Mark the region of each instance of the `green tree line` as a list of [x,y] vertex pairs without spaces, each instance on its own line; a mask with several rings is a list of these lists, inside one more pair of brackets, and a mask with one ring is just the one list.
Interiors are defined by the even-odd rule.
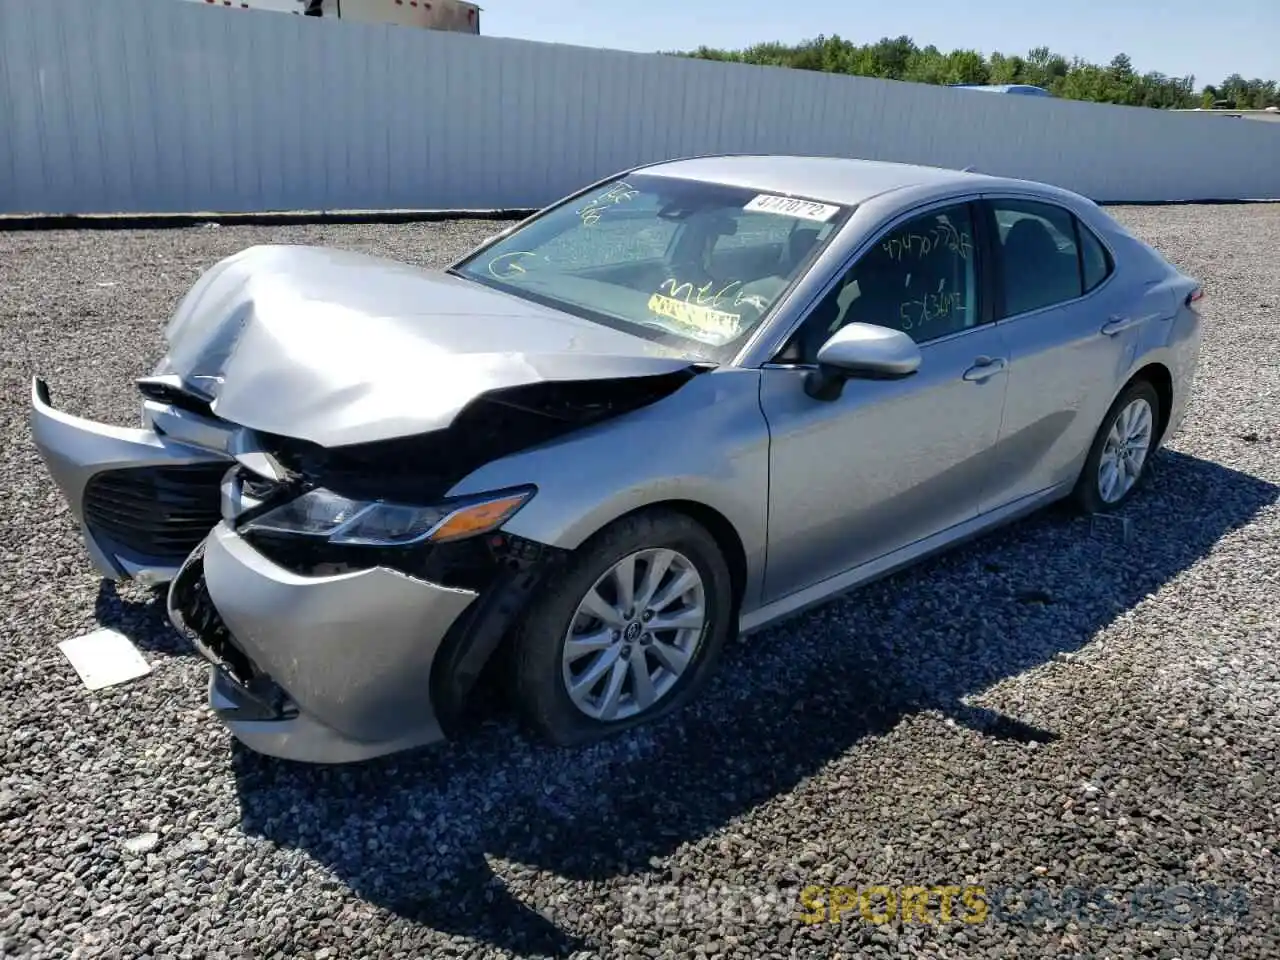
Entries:
[[935,45],[920,47],[907,35],[860,45],[835,35],[821,36],[793,45],[770,42],[735,51],[704,47],[673,55],[703,59],[785,67],[934,84],[1029,84],[1045,88],[1057,97],[1157,108],[1211,107],[1217,103],[1237,109],[1257,109],[1280,105],[1280,91],[1275,80],[1245,79],[1237,73],[1197,91],[1194,76],[1173,77],[1153,71],[1138,74],[1127,54],[1119,54],[1105,67],[1076,58],[1067,58],[1043,46],[1030,50],[1025,56],[994,53],[988,56],[973,50],[940,51]]

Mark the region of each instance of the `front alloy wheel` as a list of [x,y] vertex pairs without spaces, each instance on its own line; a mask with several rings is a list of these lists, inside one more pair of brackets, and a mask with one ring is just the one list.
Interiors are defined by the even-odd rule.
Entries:
[[599,721],[624,720],[643,712],[671,691],[691,663],[701,641],[706,618],[705,587],[695,564],[676,550],[661,548],[638,551],[622,558],[597,580],[577,606],[563,644],[562,673],[566,691],[576,707],[589,717]]
[[668,713],[695,695],[709,677],[731,625],[732,584],[728,566],[714,537],[690,515],[657,507],[624,517],[597,534],[576,550],[563,574],[547,584],[515,635],[514,676],[517,704],[526,723],[551,742],[568,745],[588,742]]

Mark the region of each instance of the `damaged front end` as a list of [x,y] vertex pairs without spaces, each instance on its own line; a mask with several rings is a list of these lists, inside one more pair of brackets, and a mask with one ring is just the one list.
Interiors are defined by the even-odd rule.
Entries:
[[502,526],[539,491],[528,485],[458,498],[450,491],[486,464],[625,415],[670,395],[707,368],[639,339],[505,296],[466,281],[366,256],[313,248],[261,247],[240,253],[209,270],[183,299],[166,333],[170,348],[152,376],[141,378],[142,426],[123,428],[94,423],[55,409],[46,383],[33,380],[31,422],[35,443],[72,509],[95,565],[108,577],[168,583],[170,617],[213,665],[210,704],[239,738],[261,752],[303,760],[344,761],[388,752],[444,736],[472,684],[542,578],[562,559],[561,551],[511,535]]
[[689,369],[649,377],[531,384],[487,392],[470,402],[447,428],[426,434],[331,448],[219,420],[206,398],[171,375],[141,379],[144,427],[126,429],[93,423],[57,410],[44,381],[33,381],[32,424],[37,446],[80,523],[94,560],[107,576],[169,583],[169,617],[211,664],[210,705],[239,738],[260,752],[304,761],[344,763],[448,737],[459,727],[468,693],[542,581],[564,561],[564,551],[503,532],[501,525],[537,492],[531,485],[462,498],[449,491],[479,466],[629,413],[670,395],[697,373]]
[[500,528],[537,490],[520,487],[465,497],[449,497],[449,490],[476,467],[650,404],[686,383],[691,373],[613,383],[604,381],[530,385],[480,396],[444,432],[333,449],[283,437],[257,435],[222,482],[223,519],[204,547],[191,557],[170,589],[170,614],[216,667],[210,700],[239,737],[263,752],[302,759],[349,760],[401,749],[451,735],[461,722],[466,698],[540,584],[564,562],[567,552],[509,534]]
[[671,393],[698,371],[687,359],[647,341],[511,297],[446,274],[346,251],[280,245],[249,248],[206,271],[179,304],[165,333],[169,349],[152,376],[137,381],[144,398],[141,428],[122,428],[89,422],[55,409],[44,381],[33,381],[31,425],[37,447],[82,529],[94,563],[108,577],[165,582],[226,513],[221,482],[232,465],[275,483],[279,497],[321,486],[348,497],[430,505],[445,497],[454,484],[485,463],[636,408]]
[[468,695],[540,584],[564,562],[566,552],[507,533],[501,527],[537,490],[525,486],[467,498],[450,496],[450,489],[479,466],[628,413],[667,396],[696,373],[692,369],[651,377],[522,385],[477,396],[445,429],[418,435],[333,448],[222,422],[200,396],[172,377],[141,380],[144,427],[126,429],[91,423],[57,410],[43,381],[33,382],[33,432],[42,455],[81,523],[92,558],[107,576],[169,584],[169,617],[212,665],[208,702],[237,738],[261,753],[308,762],[350,762],[452,736],[462,722]]

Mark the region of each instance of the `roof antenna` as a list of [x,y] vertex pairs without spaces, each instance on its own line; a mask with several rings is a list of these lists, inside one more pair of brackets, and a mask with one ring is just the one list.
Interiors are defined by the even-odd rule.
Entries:
[[977,172],[975,166],[971,165],[968,165],[962,168],[960,172]]

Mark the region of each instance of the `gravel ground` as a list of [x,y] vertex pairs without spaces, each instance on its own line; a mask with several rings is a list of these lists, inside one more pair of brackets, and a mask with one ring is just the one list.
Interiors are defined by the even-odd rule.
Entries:
[[[28,440],[26,378],[33,367],[49,378],[60,406],[120,423],[137,422],[132,380],[159,358],[162,321],[197,274],[221,256],[262,241],[322,242],[438,265],[497,227],[491,223],[0,234],[0,313],[4,330],[0,542],[0,947],[4,956],[375,957],[562,955],[629,957],[1279,957],[1277,755],[1280,745],[1280,335],[1280,206],[1118,208],[1117,215],[1207,285],[1202,372],[1186,426],[1156,463],[1155,483],[1126,510],[1131,540],[1118,522],[1095,526],[1055,509],[737,645],[704,702],[666,725],[573,753],[526,742],[500,712],[462,742],[356,767],[317,769],[270,761],[239,750],[203,707],[205,671],[146,591],[95,578],[67,513]],[[989,905],[985,919],[956,898],[948,922],[934,897],[926,915],[879,925],[850,910],[839,924],[799,922],[798,891],[805,886],[982,887]],[[94,694],[84,689],[54,644],[103,623],[128,631],[155,666],[148,678]]]

